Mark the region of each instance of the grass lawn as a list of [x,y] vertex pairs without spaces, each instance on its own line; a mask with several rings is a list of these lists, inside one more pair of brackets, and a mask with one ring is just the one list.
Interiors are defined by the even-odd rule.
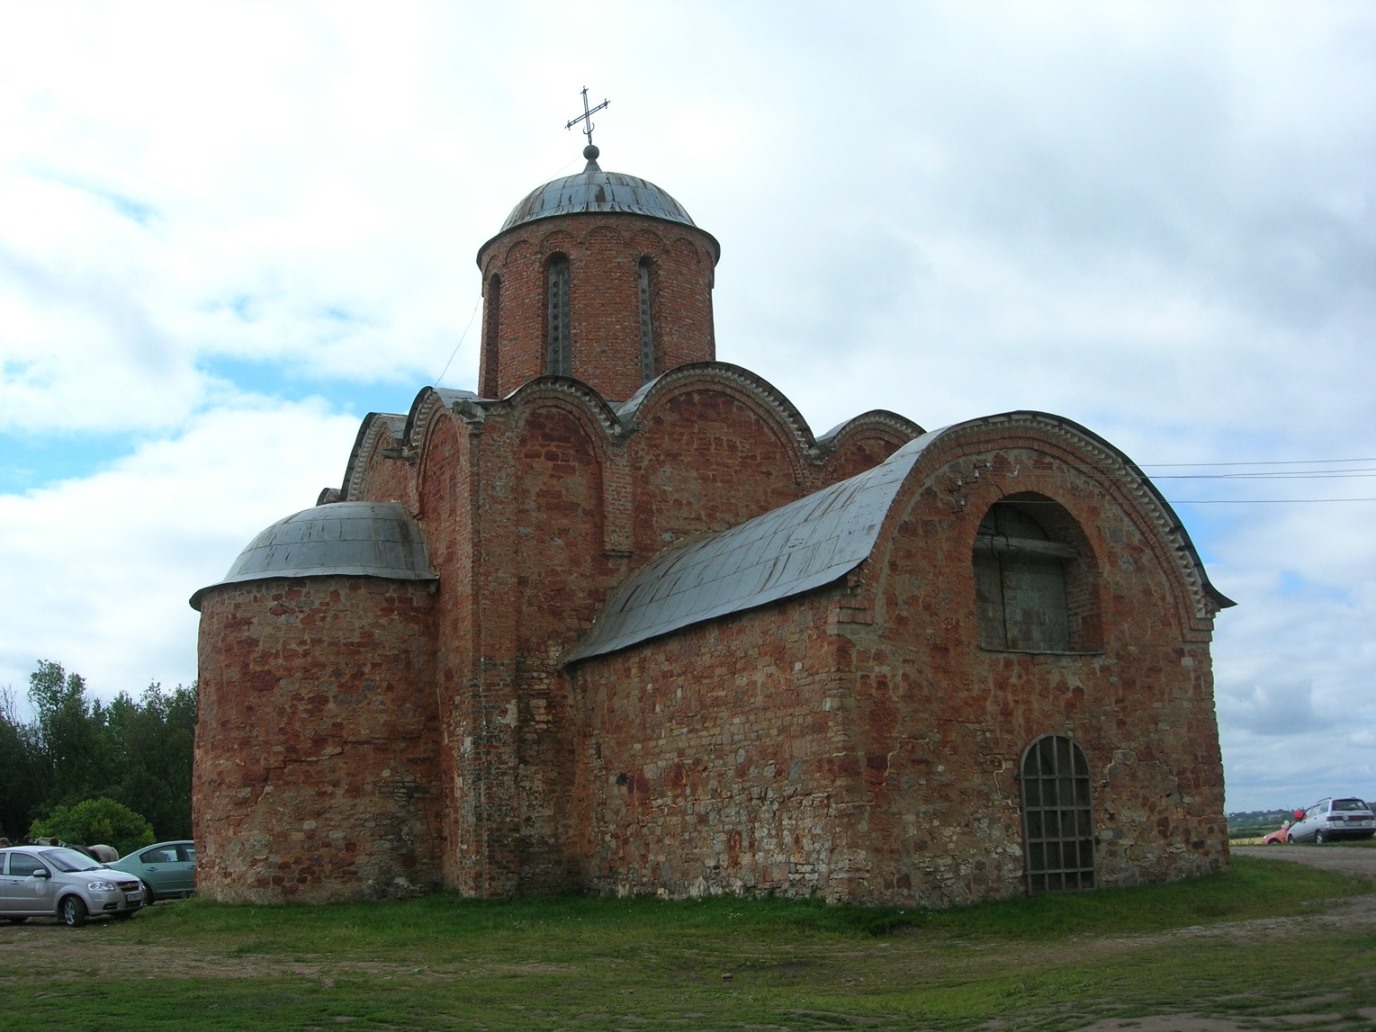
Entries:
[[[47,921],[0,927],[1,1006],[7,1027],[198,1029],[1077,1029],[1096,1019],[1182,1013],[1262,1020],[1269,1015],[1318,1012],[1333,1015],[1339,1028],[1359,1028],[1358,1009],[1376,1007],[1376,903],[1371,883],[1297,864],[1238,857],[1231,873],[1172,885],[1031,898],[940,912],[845,908],[776,900],[622,901],[578,897],[493,903],[442,895],[407,901],[310,907],[225,906],[198,900],[161,904],[127,922],[102,921],[74,931]],[[1351,909],[1350,923],[1333,918]]]

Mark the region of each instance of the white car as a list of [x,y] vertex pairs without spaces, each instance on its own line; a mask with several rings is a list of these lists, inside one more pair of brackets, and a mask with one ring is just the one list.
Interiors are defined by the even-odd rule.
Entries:
[[107,869],[87,855],[71,848],[56,846],[19,846],[0,849],[0,917],[17,924],[31,917],[56,917],[70,927],[80,926],[91,916],[110,915],[117,918],[129,918],[146,903],[144,889],[138,878],[125,872]]
[[1376,817],[1368,804],[1361,799],[1349,797],[1345,798],[1326,798],[1306,809],[1302,818],[1297,820],[1289,829],[1289,842],[1311,841],[1320,844],[1341,839],[1370,839],[1376,832]]

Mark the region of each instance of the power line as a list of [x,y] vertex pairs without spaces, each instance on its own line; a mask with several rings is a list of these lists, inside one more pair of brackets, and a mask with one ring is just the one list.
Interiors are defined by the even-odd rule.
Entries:
[[1353,498],[1306,498],[1284,499],[1167,499],[1171,505],[1187,504],[1196,505],[1219,504],[1241,504],[1254,505],[1273,504],[1306,504],[1360,502],[1376,502],[1376,497],[1357,497]]
[[1274,460],[1262,460],[1222,462],[1172,463],[1143,463],[1137,464],[1143,468],[1187,467],[1269,466],[1335,464],[1344,464],[1376,462],[1376,456],[1366,458],[1338,459]]
[[1168,474],[1153,476],[1153,480],[1282,480],[1368,478],[1376,475],[1376,469],[1361,469],[1348,471],[1299,470],[1293,471],[1230,473],[1210,474]]

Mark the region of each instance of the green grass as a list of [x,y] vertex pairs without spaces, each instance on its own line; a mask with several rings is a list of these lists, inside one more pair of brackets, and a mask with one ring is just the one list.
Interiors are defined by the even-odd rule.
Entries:
[[578,897],[494,903],[441,895],[418,900],[309,908],[228,906],[197,900],[160,905],[126,923],[98,923],[74,932],[47,922],[0,928],[0,979],[7,1022],[86,1028],[196,1028],[739,1029],[936,1028],[1073,1029],[1094,1019],[1178,1012],[1254,1017],[1287,1012],[1299,997],[1331,996],[1335,1015],[1376,1006],[1376,938],[1370,924],[1350,934],[1293,923],[1283,931],[1240,932],[1231,922],[1314,913],[1372,889],[1369,884],[1295,864],[1237,857],[1232,873],[1170,885],[1031,898],[940,912],[832,907],[783,900],[619,901]]

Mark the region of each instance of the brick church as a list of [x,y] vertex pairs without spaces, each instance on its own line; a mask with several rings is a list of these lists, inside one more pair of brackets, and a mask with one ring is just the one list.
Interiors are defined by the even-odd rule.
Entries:
[[1226,868],[1228,855],[1210,653],[1214,614],[1231,603],[1211,586],[1189,537],[1166,500],[1125,454],[1075,422],[1037,410],[988,415],[930,431],[891,411],[866,411],[820,437],[764,377],[717,359],[711,294],[720,247],[665,190],[640,178],[602,170],[589,134],[586,169],[531,191],[478,253],[484,303],[477,392],[425,387],[405,414],[372,413],[362,422],[340,486],[257,535],[218,583],[198,590],[200,707],[193,792],[201,893],[221,901],[316,902],[448,889],[480,898],[571,892],[674,897],[767,893],[860,904],[940,906],[1032,893],[1171,880]]

